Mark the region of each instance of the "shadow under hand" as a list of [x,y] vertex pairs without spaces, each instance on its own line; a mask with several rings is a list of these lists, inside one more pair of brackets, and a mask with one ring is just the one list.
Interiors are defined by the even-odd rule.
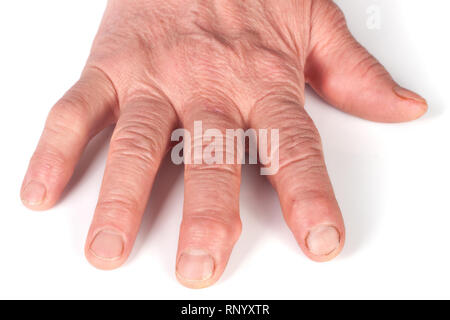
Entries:
[[363,158],[354,154],[346,154],[334,151],[330,151],[327,163],[337,199],[343,215],[346,228],[346,243],[343,251],[340,256],[344,258],[349,256],[362,249],[365,243],[370,241],[371,235],[376,227],[379,216],[379,207],[380,183],[374,175],[376,171],[373,164],[376,162],[376,159]]

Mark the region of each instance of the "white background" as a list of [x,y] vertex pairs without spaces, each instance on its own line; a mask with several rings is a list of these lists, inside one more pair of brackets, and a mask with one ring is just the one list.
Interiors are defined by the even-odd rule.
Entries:
[[[223,278],[214,287],[198,291],[187,289],[178,284],[174,275],[175,257],[183,198],[182,169],[166,162],[157,180],[136,246],[127,265],[113,272],[98,271],[87,263],[83,254],[84,241],[95,206],[102,176],[110,130],[96,138],[89,147],[62,201],[52,210],[41,213],[31,212],[21,205],[19,193],[22,178],[50,108],[78,77],[86,59],[104,8],[106,0],[59,0],[31,1],[0,1],[0,100],[1,106],[0,157],[0,298],[116,298],[247,299],[356,298],[450,298],[450,247],[449,160],[450,115],[445,109],[450,102],[449,79],[449,59],[450,3],[445,0],[337,0],[346,14],[351,28],[357,38],[388,67],[396,80],[406,87],[416,90],[428,99],[431,109],[426,117],[414,123],[395,125],[376,124],[349,116],[329,107],[309,90],[307,96],[307,107],[322,134],[328,167],[346,221],[347,243],[342,255],[328,264],[317,264],[304,257],[284,223],[275,193],[254,167],[245,167],[241,197],[241,212],[244,228]],[[380,30],[368,30],[366,9],[372,5],[380,6],[382,22]]]

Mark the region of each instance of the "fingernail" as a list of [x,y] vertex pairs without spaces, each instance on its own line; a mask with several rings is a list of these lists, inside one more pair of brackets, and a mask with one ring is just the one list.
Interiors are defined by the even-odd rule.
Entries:
[[30,181],[25,187],[22,192],[22,201],[28,205],[38,205],[42,203],[43,202],[46,195],[46,188],[42,183],[35,181]]
[[122,256],[124,248],[124,244],[123,237],[117,232],[113,230],[103,230],[98,233],[95,237],[90,246],[90,249],[93,254],[100,259],[105,260],[117,260]]
[[215,262],[211,255],[202,250],[191,250],[184,252],[180,257],[177,266],[177,272],[179,276],[186,280],[191,281],[202,281],[207,280],[211,278],[213,274],[215,266]]
[[411,91],[406,89],[399,86],[395,86],[394,89],[393,89],[396,95],[403,99],[412,100],[423,104],[427,104],[427,102],[424,98],[417,94]]
[[326,225],[321,225],[311,230],[307,238],[306,243],[308,248],[311,253],[317,256],[326,256],[332,253],[339,246],[340,240],[340,235],[338,231],[335,227]]

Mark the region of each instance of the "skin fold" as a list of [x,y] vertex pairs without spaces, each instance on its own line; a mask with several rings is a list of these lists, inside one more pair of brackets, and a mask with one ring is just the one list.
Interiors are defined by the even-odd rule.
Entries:
[[[365,119],[383,122],[402,122],[417,119],[427,111],[426,101],[418,95],[397,85],[384,68],[350,35],[342,11],[330,0],[110,0],[86,65],[79,80],[51,110],[44,131],[31,161],[21,189],[21,198],[26,206],[34,210],[46,210],[55,205],[68,182],[83,151],[90,139],[109,125],[116,124],[111,143],[98,202],[86,242],[86,256],[90,263],[99,269],[114,269],[122,265],[131,252],[156,174],[163,158],[170,146],[170,136],[173,130],[180,127],[193,131],[194,121],[202,120],[204,129],[213,128],[222,131],[235,128],[280,129],[279,160],[280,170],[269,178],[279,197],[285,219],[303,252],[314,261],[327,261],[337,256],[343,247],[345,239],[344,222],[325,167],[319,134],[304,108],[304,88],[307,83],[325,100],[337,108]],[[181,284],[193,288],[202,288],[214,284],[222,274],[241,231],[239,212],[240,164],[186,164],[185,169],[185,187],[183,220],[180,229],[176,274]]]

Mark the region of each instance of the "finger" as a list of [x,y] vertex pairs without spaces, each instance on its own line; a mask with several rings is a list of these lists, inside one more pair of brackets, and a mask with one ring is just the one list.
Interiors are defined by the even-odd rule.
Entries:
[[88,141],[101,130],[114,121],[114,110],[117,105],[116,93],[112,84],[103,72],[97,69],[90,68],[85,70],[80,79],[51,110],[37,148],[31,160],[21,188],[21,197],[24,204],[31,209],[38,210],[44,210],[54,206],[73,173],[75,167]]
[[401,122],[413,120],[423,115],[427,110],[427,103],[424,98],[413,92],[399,86],[381,64],[364,48],[354,39],[347,27],[344,15],[332,1],[313,1],[311,48],[306,64],[305,71],[307,81],[315,91],[331,104],[344,111],[369,120],[384,122]]
[[[184,126],[191,135],[191,158],[198,160],[201,156],[195,154],[195,150],[203,150],[203,164],[192,163],[185,166],[185,195],[183,220],[181,225],[177,258],[176,274],[179,281],[184,285],[191,288],[201,288],[209,286],[216,282],[223,272],[229,259],[233,247],[241,232],[241,222],[239,216],[239,193],[241,174],[241,166],[237,164],[226,164],[226,155],[233,155],[237,151],[227,151],[226,144],[233,139],[226,139],[226,130],[240,127],[239,113],[228,110],[223,112],[210,111],[224,108],[219,104],[195,110],[183,119]],[[210,158],[206,148],[212,144],[217,148],[211,153],[222,158],[222,160],[214,161]],[[219,138],[209,139],[208,129],[214,129],[223,136],[223,140]],[[194,124],[195,120],[202,120],[201,129],[197,125],[197,134],[195,134]],[[205,133],[202,139],[202,129]],[[190,147],[185,145],[185,150]],[[224,141],[222,145],[219,141]]]
[[[345,233],[343,219],[332,189],[324,162],[319,134],[311,120],[302,107],[300,103],[292,100],[276,98],[262,102],[253,108],[250,118],[251,127],[255,129],[267,129],[268,134],[273,135],[275,130],[279,129],[279,140],[270,138],[262,139],[259,132],[259,141],[268,141],[267,144],[260,144],[259,154],[266,168],[272,167],[274,174],[268,176],[278,194],[285,219],[300,246],[307,256],[316,261],[327,261],[338,255],[344,244]],[[272,157],[264,157],[265,153]]]
[[102,269],[111,269],[116,268],[123,264],[131,252],[148,199],[154,179],[163,157],[168,147],[169,136],[177,121],[175,113],[171,105],[163,98],[139,97],[125,103],[111,140],[109,153],[104,176],[98,202],[92,223],[86,241],[85,253],[89,262],[96,267]]

